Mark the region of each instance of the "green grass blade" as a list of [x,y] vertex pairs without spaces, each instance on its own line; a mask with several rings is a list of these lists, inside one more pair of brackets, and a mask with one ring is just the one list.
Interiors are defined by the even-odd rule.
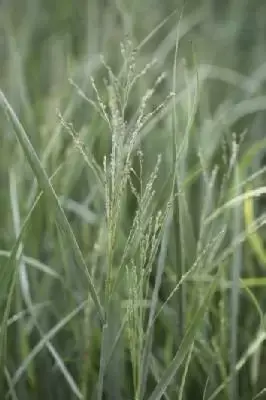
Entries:
[[9,372],[6,367],[5,370],[5,375],[7,383],[7,384],[9,387],[11,400],[18,400],[18,398],[14,388],[12,385],[12,382],[11,377]]
[[168,386],[174,377],[181,364],[182,364],[190,349],[193,344],[197,331],[204,316],[208,308],[218,284],[218,280],[219,274],[214,279],[208,290],[206,295],[205,295],[201,305],[193,319],[188,329],[174,358],[169,366],[158,384],[155,388],[148,400],[159,400],[166,390]]
[[180,389],[178,395],[178,400],[183,400],[185,395],[185,387],[186,379],[188,375],[188,371],[191,360],[191,359],[193,353],[194,345],[193,343],[189,351],[188,356],[186,361],[184,370],[181,382]]
[[144,398],[146,387],[147,380],[149,369],[149,360],[151,353],[153,334],[153,326],[154,318],[158,301],[159,291],[161,285],[165,264],[166,257],[169,238],[171,221],[171,218],[168,218],[164,232],[161,245],[160,252],[156,274],[155,283],[152,294],[151,304],[149,314],[148,324],[147,328],[145,341],[141,363],[142,363],[141,367],[142,371],[141,375],[140,396],[141,399]]
[[[18,280],[23,298],[26,305],[41,336],[45,336],[44,335],[37,321],[31,296],[29,279],[26,267],[23,262],[23,243],[21,239],[18,251],[19,255],[18,274]],[[72,391],[77,397],[81,398],[79,390],[75,382],[65,366],[63,361],[54,347],[48,340],[46,346],[46,347],[54,359],[58,368],[62,373],[64,375],[65,379]],[[10,193],[12,208],[14,230],[17,238],[18,238],[21,230],[18,200],[16,190],[16,179],[14,173],[10,173]],[[30,346],[27,333],[26,335],[27,330],[25,326],[25,321],[22,317],[17,323],[19,329],[18,334],[20,341],[20,346],[22,359],[26,359],[30,353]],[[28,378],[32,387],[36,386],[35,370],[32,362],[27,367]],[[22,300],[20,292],[18,292],[16,302],[19,309],[22,308]],[[32,209],[29,215],[32,215]]]
[[[83,302],[57,323],[50,331],[43,335],[41,339],[32,350],[17,370],[12,379],[12,388],[17,384],[24,373],[27,370],[28,366],[32,361],[40,352],[52,338],[54,338],[58,332],[64,328],[80,311],[84,309],[86,302]],[[83,398],[80,392],[70,375],[68,374],[71,379],[71,386],[74,392],[79,398]]]
[[40,186],[46,195],[48,195],[53,202],[57,210],[57,216],[59,224],[64,232],[69,246],[73,251],[77,264],[86,272],[88,281],[88,289],[99,313],[102,322],[104,323],[105,317],[102,307],[86,265],[86,264],[73,232],[66,216],[63,210],[58,197],[55,192],[53,187],[45,171],[42,166],[38,157],[24,129],[2,91],[0,91],[0,96],[1,106],[6,110],[14,128],[16,136],[38,181]]
[[[230,367],[232,378],[230,385],[230,400],[238,400],[237,376],[235,368],[237,362],[238,332],[238,322],[239,306],[240,284],[240,277],[242,262],[242,256],[241,251],[243,247],[239,246],[234,251],[233,259],[232,272],[231,271],[232,286],[230,302],[231,318],[231,325],[230,323],[231,335],[230,339],[231,345],[231,352]],[[241,222],[242,208],[237,206],[234,211],[234,220],[233,237],[236,237],[241,231]],[[238,165],[235,168],[235,181],[236,187],[238,187],[239,181],[239,176]],[[236,193],[236,196],[240,194],[241,193]]]
[[[50,339],[47,339],[47,337],[42,331],[38,325],[36,323],[38,331],[42,336],[43,339],[46,336],[45,345],[47,348],[49,352],[55,361],[57,367],[60,371],[64,377],[69,387],[78,399],[83,399],[83,397],[74,379],[68,370],[62,358],[58,353],[55,347],[51,344]],[[30,356],[30,352],[28,355]]]
[[[239,372],[246,364],[252,356],[258,349],[266,340],[266,334],[264,331],[260,331],[257,335],[255,339],[250,343],[247,349],[243,355],[239,360],[237,363],[236,367],[236,371]],[[213,392],[211,396],[209,396],[208,400],[215,400],[230,381],[233,378],[230,374],[223,383]]]
[[108,326],[106,323],[103,327],[102,332],[101,352],[100,361],[100,366],[98,382],[97,395],[97,400],[102,400],[103,396],[103,392],[104,376],[106,364],[107,347],[108,337],[107,338],[108,332]]
[[262,398],[262,394],[263,396],[264,394],[263,399],[266,394],[266,388],[265,388],[263,389],[254,397],[253,398],[252,400],[259,400],[257,399]]
[[14,267],[16,259],[19,255],[19,251],[23,237],[29,225],[30,219],[34,210],[39,202],[41,195],[41,193],[37,198],[29,212],[22,226],[18,236],[15,243],[12,248],[9,258],[5,265],[1,268],[0,272],[1,292],[1,296],[6,302],[4,309],[3,316],[1,320],[0,341],[0,366],[4,367],[5,363],[5,353],[6,351],[7,337],[8,319],[12,300],[16,284],[17,278],[17,270],[16,266]]
[[[51,277],[58,280],[62,279],[59,274],[50,267],[42,262],[32,257],[24,255],[22,255],[22,259],[24,263],[33,268],[34,268]],[[4,250],[0,250],[0,257],[7,258],[11,257],[10,256],[10,251]]]
[[[18,270],[18,274],[17,285],[15,295],[15,306],[18,312],[22,309],[23,299],[29,310],[32,305],[31,298],[29,277],[26,265],[23,260],[24,242],[22,239],[18,251],[19,255],[19,259],[16,267]],[[17,190],[17,184],[15,171],[11,169],[10,174],[10,201],[12,213],[13,224],[13,228],[16,239],[18,239],[21,228],[21,220],[19,202]],[[22,359],[26,357],[28,353],[30,345],[26,327],[25,321],[26,320],[22,319],[17,322],[18,332],[18,338],[20,350],[20,356]],[[31,365],[28,371],[28,378],[31,383],[31,387],[35,387],[35,372],[34,367],[35,366]]]

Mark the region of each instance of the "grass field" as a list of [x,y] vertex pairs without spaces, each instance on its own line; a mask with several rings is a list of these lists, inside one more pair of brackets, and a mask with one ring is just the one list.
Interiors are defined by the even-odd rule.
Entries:
[[159,1],[97,0],[3,0],[0,5],[1,58],[0,91],[0,342],[0,399],[21,400],[105,399],[110,400],[249,400],[266,399],[266,341],[265,317],[266,305],[265,184],[266,112],[265,2],[246,0]]

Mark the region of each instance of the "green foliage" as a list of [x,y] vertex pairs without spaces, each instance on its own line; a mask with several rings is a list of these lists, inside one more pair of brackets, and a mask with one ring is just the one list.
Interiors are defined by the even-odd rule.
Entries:
[[264,125],[265,103],[264,16],[266,11],[264,2],[203,0],[191,2],[106,0],[79,1],[9,0],[0,4],[1,38],[0,143],[0,399],[112,399],[157,400],[162,399],[245,400],[265,398],[265,338],[265,194]]

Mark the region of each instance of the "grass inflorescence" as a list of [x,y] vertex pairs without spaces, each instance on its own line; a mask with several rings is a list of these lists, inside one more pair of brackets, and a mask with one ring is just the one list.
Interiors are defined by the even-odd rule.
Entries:
[[[264,158],[265,64],[262,58],[264,24],[248,3],[235,0],[228,5],[206,0],[178,5],[166,2],[89,1],[82,0],[75,13],[70,2],[59,0],[56,11],[46,1],[21,2],[25,7],[16,9],[14,0],[1,5],[1,30],[4,40],[1,50],[3,61],[0,97],[1,116],[0,153],[0,316],[0,399],[115,399],[154,400],[165,399],[240,400],[263,399],[265,395],[265,277],[265,162]],[[247,35],[247,24],[253,34]]]

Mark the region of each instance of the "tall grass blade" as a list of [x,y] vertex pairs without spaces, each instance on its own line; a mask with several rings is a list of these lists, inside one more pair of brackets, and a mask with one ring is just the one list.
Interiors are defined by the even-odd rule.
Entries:
[[184,361],[192,346],[197,332],[204,316],[209,307],[209,305],[216,290],[219,280],[219,273],[214,279],[207,292],[203,299],[202,303],[191,322],[184,336],[180,346],[174,358],[169,366],[158,384],[155,388],[148,400],[160,400],[162,396],[171,382],[180,366]]
[[[7,341],[7,337],[8,319],[17,279],[16,259],[20,257],[19,250],[25,233],[29,226],[30,219],[34,210],[39,202],[41,195],[41,193],[35,201],[26,218],[22,226],[19,234],[14,245],[13,246],[8,260],[5,265],[1,268],[0,273],[1,290],[1,294],[2,300],[6,301],[4,308],[3,316],[1,320],[0,341],[0,365],[1,369],[4,368],[5,362],[6,351]],[[3,375],[1,370],[1,379]]]
[[189,353],[186,361],[184,370],[183,374],[179,391],[178,396],[178,400],[184,400],[185,392],[185,387],[186,379],[188,375],[188,371],[191,360],[192,355],[193,353],[194,345],[192,345],[189,351]]
[[[230,385],[230,400],[237,400],[238,396],[237,377],[235,367],[236,369],[237,357],[238,320],[239,308],[240,282],[240,278],[242,262],[242,253],[241,255],[242,246],[240,245],[235,249],[233,257],[233,261],[231,274],[232,284],[230,304],[231,316],[231,322],[230,326],[231,332],[231,354],[230,367],[232,378]],[[233,237],[236,237],[241,232],[242,218],[242,208],[237,206],[234,210],[234,220]],[[235,171],[235,187],[238,188],[239,186],[239,174],[238,167],[236,164]],[[235,195],[239,195],[238,191]]]
[[[12,388],[18,383],[22,376],[25,371],[27,370],[28,366],[32,361],[40,352],[52,338],[54,338],[58,332],[64,328],[80,311],[84,309],[86,302],[83,302],[57,323],[49,332],[45,333],[41,339],[32,350],[27,357],[20,366],[15,373],[12,379]],[[81,399],[83,398],[81,394],[72,377],[69,374],[69,383],[71,383],[71,387],[76,396]]]
[[108,340],[107,336],[108,332],[108,326],[106,323],[103,327],[102,332],[101,351],[100,362],[100,366],[98,382],[97,395],[97,400],[102,400],[103,398],[103,392],[104,376],[106,364],[107,348],[107,344]]
[[43,168],[37,155],[23,127],[2,91],[0,91],[0,96],[1,106],[6,110],[14,128],[16,136],[23,150],[32,169],[38,180],[40,186],[46,195],[50,197],[56,207],[58,222],[64,233],[69,246],[73,251],[76,261],[81,269],[86,273],[88,281],[88,287],[89,291],[97,309],[102,322],[104,323],[105,319],[104,311],[103,310],[91,277],[82,254],[70,225],[60,203],[60,201],[53,188],[46,173]]
[[143,399],[145,394],[147,380],[149,369],[149,364],[152,347],[153,331],[153,325],[158,299],[159,290],[161,285],[163,272],[164,272],[165,263],[170,231],[171,215],[169,215],[167,220],[165,229],[163,235],[156,273],[155,282],[153,290],[149,314],[148,323],[145,338],[142,360],[141,361],[141,376],[140,395],[140,399]]
[[[29,310],[32,307],[29,278],[27,268],[25,264],[23,259],[24,243],[21,241],[18,251],[19,255],[20,255],[17,266],[18,270],[18,282],[17,289],[15,295],[15,302],[18,313],[22,309],[23,299]],[[16,239],[18,238],[21,228],[21,219],[20,215],[19,202],[17,190],[17,183],[16,178],[15,171],[11,170],[10,173],[10,200],[12,211],[13,223],[14,231]],[[23,360],[27,356],[29,349],[29,340],[26,328],[24,319],[20,319],[17,324],[18,328],[18,334],[20,346],[20,355]],[[28,378],[31,383],[31,387],[35,387],[35,372],[32,364],[28,371]]]

